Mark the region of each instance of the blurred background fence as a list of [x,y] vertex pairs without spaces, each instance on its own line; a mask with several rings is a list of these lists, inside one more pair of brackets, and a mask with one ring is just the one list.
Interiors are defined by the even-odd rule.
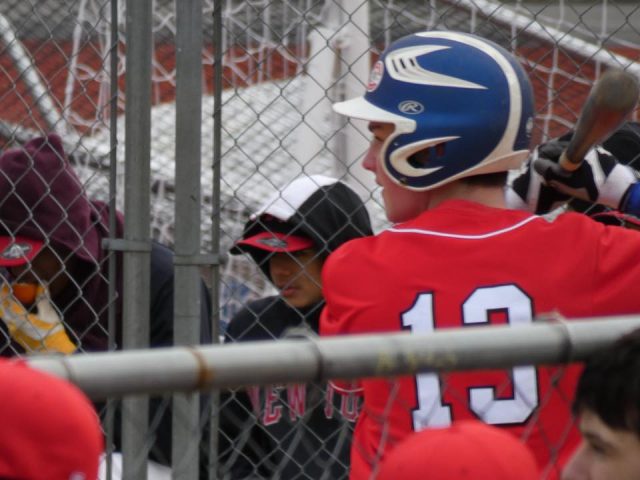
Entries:
[[[573,125],[587,91],[602,70],[615,65],[638,73],[640,53],[640,14],[637,2],[620,0],[563,1],[555,0],[493,2],[485,0],[379,1],[221,1],[201,0],[203,39],[201,61],[202,92],[192,91],[202,102],[202,238],[204,251],[211,251],[211,213],[219,211],[221,253],[226,251],[251,211],[271,193],[302,173],[330,173],[347,178],[367,198],[378,229],[386,224],[370,179],[363,174],[357,162],[367,145],[362,125],[346,125],[330,111],[330,102],[359,93],[368,76],[370,62],[392,40],[415,30],[444,28],[475,32],[514,50],[529,71],[535,90],[537,111],[534,141],[561,134]],[[62,134],[91,196],[108,199],[108,179],[115,175],[119,187],[114,195],[119,207],[124,205],[125,126],[127,47],[133,36],[126,31],[126,3],[95,0],[32,2],[5,1],[1,6],[0,140],[5,146],[51,130]],[[176,11],[172,0],[152,1],[150,57],[151,65],[150,147],[151,168],[151,230],[153,237],[172,246],[174,238],[175,161],[182,153],[176,151]],[[237,308],[237,300],[261,294],[266,287],[261,281],[247,281],[243,259],[230,259],[223,268],[221,316],[225,322]],[[220,198],[214,198],[213,165],[220,165],[221,177],[215,179]],[[213,109],[217,98],[221,121],[214,125]],[[216,135],[220,136],[219,154],[213,146]],[[115,151],[116,165],[110,166],[110,152]]]
[[[531,76],[536,98],[535,143],[560,134],[573,126],[585,97],[595,79],[607,68],[618,67],[640,74],[640,7],[636,0],[533,1],[447,0],[183,0],[176,2],[165,0],[48,0],[6,0],[0,3],[0,149],[26,143],[32,137],[52,132],[59,134],[88,195],[116,206],[125,213],[124,243],[107,245],[111,251],[125,252],[124,323],[124,347],[144,346],[129,333],[147,321],[136,309],[145,297],[145,252],[139,243],[151,238],[176,249],[176,343],[190,343],[193,279],[201,273],[212,290],[214,337],[223,332],[231,317],[250,300],[271,292],[271,287],[249,260],[225,255],[248,217],[268,196],[302,174],[324,173],[345,179],[365,198],[377,232],[387,226],[377,189],[358,163],[369,141],[365,125],[338,118],[331,112],[330,103],[362,93],[375,57],[394,39],[417,30],[450,29],[473,32],[495,41],[515,53]],[[107,281],[112,285],[121,265],[115,265]],[[146,432],[133,442],[149,442]]]

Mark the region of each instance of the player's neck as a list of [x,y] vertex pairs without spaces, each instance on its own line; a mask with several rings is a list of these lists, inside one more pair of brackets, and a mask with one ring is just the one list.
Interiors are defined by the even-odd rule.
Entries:
[[475,202],[489,207],[498,208],[506,208],[504,197],[504,188],[497,186],[485,186],[471,185],[459,181],[455,181],[431,191],[429,210],[446,201],[456,199]]

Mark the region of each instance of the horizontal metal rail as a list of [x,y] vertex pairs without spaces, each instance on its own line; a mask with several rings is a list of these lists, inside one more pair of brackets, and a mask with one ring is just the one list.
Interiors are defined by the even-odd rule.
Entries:
[[493,0],[461,0],[455,4],[460,7],[466,7],[469,11],[490,12],[491,21],[500,22],[504,25],[509,25],[525,37],[530,34],[541,41],[561,46],[563,50],[571,52],[591,61],[600,62],[608,67],[615,68],[621,68],[640,76],[640,63],[631,58],[617,53],[596,43],[586,41],[573,34],[574,28],[564,28],[542,23],[537,19],[544,16],[534,15],[526,9],[511,8],[503,2],[497,2]]
[[444,371],[510,367],[529,364],[556,364],[583,360],[595,351],[609,344],[626,332],[640,327],[640,316],[619,316],[568,321],[562,320],[538,321],[528,326],[486,326],[441,330],[428,334],[395,333],[368,335],[355,335],[326,338],[300,338],[210,346],[165,348],[84,354],[61,357],[37,357],[28,359],[32,366],[70,380],[95,399],[134,394],[203,390],[217,388],[284,383],[302,383],[336,378],[389,377],[425,371]]

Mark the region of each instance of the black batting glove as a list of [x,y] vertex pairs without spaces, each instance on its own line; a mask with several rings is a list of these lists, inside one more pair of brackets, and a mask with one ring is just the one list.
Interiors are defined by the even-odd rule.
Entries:
[[553,140],[540,146],[535,150],[521,171],[511,183],[511,192],[507,192],[507,201],[510,206],[517,208],[525,208],[538,214],[544,214],[560,206],[573,198],[618,209],[630,187],[637,182],[637,173],[631,168],[621,164],[608,152],[600,147],[591,149],[578,169],[572,172],[566,172],[557,164],[569,141]]

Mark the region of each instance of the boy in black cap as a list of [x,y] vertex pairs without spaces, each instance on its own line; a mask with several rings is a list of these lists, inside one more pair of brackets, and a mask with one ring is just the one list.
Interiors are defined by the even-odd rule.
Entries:
[[[345,184],[331,177],[313,175],[297,179],[269,200],[247,223],[242,237],[231,250],[231,254],[248,253],[277,289],[280,294],[251,302],[231,320],[226,335],[226,342],[282,338],[289,329],[306,328],[312,334],[317,333],[319,316],[323,303],[320,272],[328,254],[350,239],[372,234],[369,216],[359,196]],[[223,399],[221,450],[223,474],[228,478],[324,478],[339,479],[348,477],[351,430],[357,414],[357,399],[335,394],[326,384],[307,385],[281,385],[237,391]]]

